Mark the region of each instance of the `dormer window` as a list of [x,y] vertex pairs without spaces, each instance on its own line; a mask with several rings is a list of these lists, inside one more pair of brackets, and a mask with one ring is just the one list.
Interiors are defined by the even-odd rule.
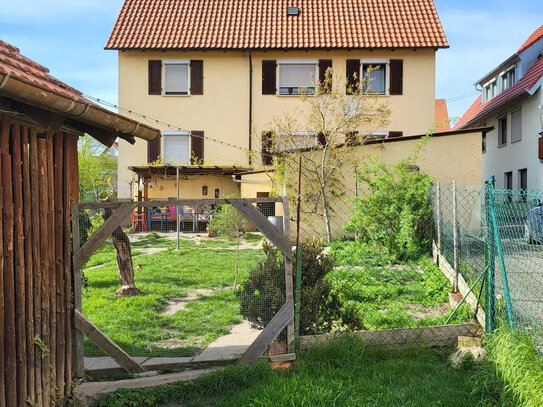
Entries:
[[515,67],[513,67],[508,70],[500,75],[501,85],[501,91],[504,91],[508,89],[513,86],[516,82],[516,72]]
[[495,77],[493,80],[488,83],[484,86],[484,100],[485,102],[491,99],[497,95],[498,94],[498,90],[497,81]]

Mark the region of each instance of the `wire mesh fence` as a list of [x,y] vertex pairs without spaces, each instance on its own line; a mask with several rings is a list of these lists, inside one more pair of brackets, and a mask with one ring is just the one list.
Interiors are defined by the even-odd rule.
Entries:
[[[234,359],[243,354],[286,301],[284,256],[235,208],[227,204],[215,205],[207,204],[184,206],[144,207],[135,209],[121,226],[95,251],[82,268],[82,313],[103,332],[127,353],[141,361],[159,358],[184,358],[196,362]],[[79,211],[80,239],[83,246],[115,212],[106,205],[95,204],[96,209],[87,209]],[[84,338],[85,364],[87,368],[109,368],[115,365],[90,339]],[[282,219],[282,203],[269,201],[256,204],[257,209],[262,205],[271,222],[278,224]],[[285,329],[266,352],[270,355],[287,354]]]
[[[369,174],[351,174],[351,180],[344,179],[341,184],[352,186],[331,194],[326,211],[323,204],[314,200],[315,190],[301,197],[300,233],[303,244],[300,326],[303,344],[326,339],[331,335],[346,332],[357,332],[371,342],[397,344],[418,342],[436,345],[451,345],[462,334],[470,336],[478,333],[474,319],[475,309],[468,304],[459,304],[463,295],[454,293],[452,283],[432,259],[432,241],[436,238],[435,186],[430,187],[430,179],[409,165],[399,165],[392,171],[382,170]],[[473,282],[484,268],[484,226],[481,222],[480,188],[466,189],[462,202],[466,206],[459,210],[462,228],[458,237],[461,247],[459,251],[460,269],[468,282]],[[443,248],[453,264],[451,196],[446,189],[441,200],[444,208],[441,216]]]
[[495,277],[495,317],[496,325],[505,324],[531,335],[535,345],[541,355],[543,355],[543,209],[543,192],[531,190],[507,190],[490,188],[490,198],[493,203],[490,213],[490,218],[494,226],[493,231],[495,261],[490,264],[494,271]]

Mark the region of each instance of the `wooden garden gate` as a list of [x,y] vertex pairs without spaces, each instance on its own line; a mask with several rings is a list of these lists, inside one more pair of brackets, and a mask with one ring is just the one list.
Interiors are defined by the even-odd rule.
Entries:
[[[281,360],[294,359],[294,303],[292,269],[293,255],[290,233],[290,214],[288,197],[263,197],[257,198],[193,199],[167,200],[155,200],[132,202],[107,202],[72,204],[72,229],[75,317],[76,334],[75,339],[75,358],[76,376],[84,377],[83,335],[85,335],[121,366],[125,371],[133,373],[146,371],[145,369],[87,319],[82,313],[81,288],[81,268],[96,250],[112,235],[113,231],[126,222],[132,212],[138,208],[146,208],[170,206],[225,205],[230,204],[241,213],[274,245],[280,250],[284,257],[285,283],[285,303],[240,358],[243,363],[253,363],[260,358],[275,338],[286,328],[287,338],[287,354],[281,356]],[[84,244],[80,246],[80,211],[88,209],[96,210],[107,208],[112,210],[112,214],[88,239]],[[256,207],[256,203],[283,203],[283,227],[282,231],[268,220]],[[172,368],[172,363],[167,363],[167,368]],[[221,359],[205,363],[215,362],[220,363]],[[190,365],[198,364],[191,361]],[[160,365],[153,368],[159,369]]]

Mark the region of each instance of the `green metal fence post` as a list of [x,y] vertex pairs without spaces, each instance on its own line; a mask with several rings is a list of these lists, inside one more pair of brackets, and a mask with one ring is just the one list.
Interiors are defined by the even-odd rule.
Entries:
[[[495,193],[493,183],[491,181],[489,203],[489,209],[494,238],[495,246],[498,257],[505,300],[509,327],[514,330],[514,320],[507,276],[504,259],[497,221],[495,211],[494,205]],[[494,262],[491,257],[491,262]]]
[[486,186],[485,191],[485,200],[484,205],[485,211],[487,232],[485,250],[485,267],[488,271],[485,298],[485,333],[491,333],[494,329],[495,307],[495,264],[494,241],[491,224],[490,213],[490,189],[494,187],[494,176],[491,176],[490,180]]

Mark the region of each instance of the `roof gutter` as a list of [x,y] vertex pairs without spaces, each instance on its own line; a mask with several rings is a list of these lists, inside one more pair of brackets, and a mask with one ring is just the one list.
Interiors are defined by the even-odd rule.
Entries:
[[9,73],[0,72],[0,93],[15,100],[66,116],[73,119],[118,133],[118,136],[123,137],[124,134],[128,140],[133,137],[140,138],[146,140],[153,140],[159,133],[159,131],[151,127],[133,120],[117,114],[99,106],[82,97],[74,99],[51,92],[15,78],[11,77]]

